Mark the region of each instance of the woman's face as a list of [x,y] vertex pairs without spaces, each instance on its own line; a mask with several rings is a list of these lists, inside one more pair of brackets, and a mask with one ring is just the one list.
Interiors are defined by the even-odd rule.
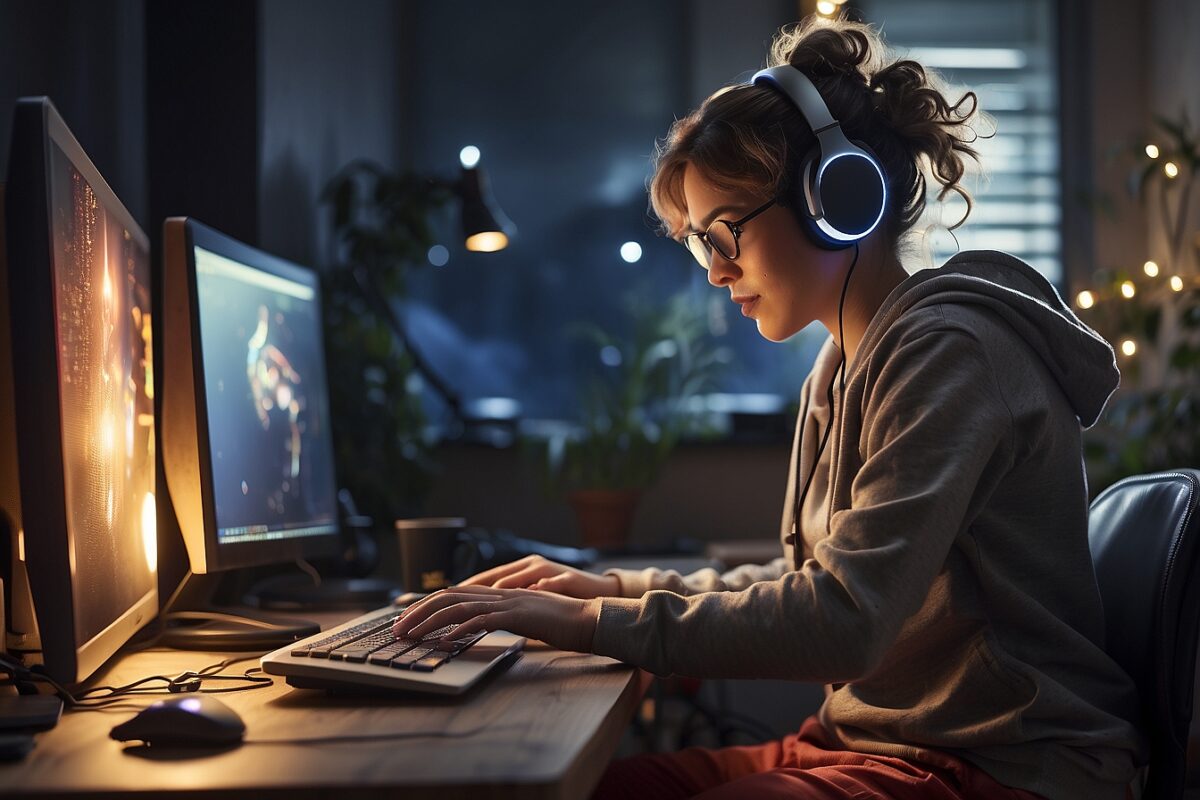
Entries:
[[[733,262],[714,250],[708,276],[712,286],[728,288],[732,301],[740,306],[743,314],[754,319],[762,336],[771,341],[784,341],[815,320],[828,321],[830,308],[836,313],[844,255],[818,248],[807,239],[791,209],[776,204],[746,223],[739,239],[739,255]],[[685,167],[683,185],[689,217],[689,232],[704,231],[715,219],[738,220],[763,204],[768,197],[743,191],[728,192],[714,187],[699,170],[689,164]]]

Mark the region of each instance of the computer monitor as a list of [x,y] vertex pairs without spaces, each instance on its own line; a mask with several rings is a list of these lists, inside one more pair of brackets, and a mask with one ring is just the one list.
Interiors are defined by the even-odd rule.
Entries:
[[319,282],[315,272],[241,243],[190,218],[171,218],[164,224],[162,434],[166,482],[194,574],[334,554],[340,549],[334,455],[323,346]]
[[15,109],[4,201],[4,254],[0,287],[0,386],[0,497],[9,550],[5,572],[8,649],[61,683],[82,683],[158,610],[150,266],[149,241],[105,181],[47,98],[24,98]]

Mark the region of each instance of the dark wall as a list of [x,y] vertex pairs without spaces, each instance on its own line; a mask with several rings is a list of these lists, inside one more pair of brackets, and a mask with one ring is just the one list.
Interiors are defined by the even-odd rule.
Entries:
[[142,227],[148,229],[147,174],[145,152],[144,0],[113,0],[91,3],[51,0],[35,2],[0,0],[0,183],[7,171],[13,106],[19,96],[48,95],[93,162]]
[[319,207],[319,192],[333,174],[352,159],[367,158],[394,169],[401,151],[401,88],[406,74],[401,51],[400,4],[386,0],[358,0],[350,8],[321,0],[261,0],[260,7],[260,99],[258,219],[260,227],[259,246],[304,264],[324,264],[332,260],[328,210]]

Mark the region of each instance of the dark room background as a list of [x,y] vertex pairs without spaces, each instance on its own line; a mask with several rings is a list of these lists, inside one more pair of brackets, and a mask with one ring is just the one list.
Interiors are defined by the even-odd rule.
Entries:
[[[12,102],[24,94],[48,94],[120,197],[157,243],[165,216],[185,213],[277,254],[324,269],[336,259],[329,212],[318,200],[324,184],[345,164],[360,157],[433,176],[453,177],[463,145],[479,146],[497,200],[519,229],[510,248],[496,254],[467,253],[458,239],[452,211],[436,221],[448,261],[412,270],[405,316],[431,362],[466,397],[514,396],[525,420],[575,418],[585,377],[605,364],[569,332],[572,324],[587,320],[618,333],[626,326],[629,296],[654,304],[685,292],[731,359],[715,387],[722,408],[750,407],[782,416],[793,399],[824,332],[810,328],[782,347],[764,342],[677,246],[655,234],[643,192],[655,139],[712,90],[761,66],[772,32],[810,10],[810,2],[682,0],[606,3],[302,1],[176,3],[0,0],[0,170],[6,165]],[[1177,75],[1197,73],[1196,20],[1182,0],[1137,5],[1109,0],[1023,0],[1001,3],[936,0],[864,0],[855,6],[897,45],[943,61],[948,79],[978,88],[1001,133],[984,147],[991,175],[972,223],[958,234],[961,247],[993,246],[1025,256],[1067,291],[1103,261],[1141,263],[1150,237],[1146,216],[1126,198],[1124,174],[1104,161],[1105,152],[1145,130],[1150,111],[1200,105]],[[681,448],[639,510],[633,538],[771,536],[778,522],[788,444],[787,429],[773,441],[702,443]],[[443,448],[429,507],[566,543],[574,536],[564,503],[549,503],[513,468],[515,454],[455,445]],[[717,476],[741,499],[736,512],[718,496],[694,498],[693,486]],[[911,252],[914,267],[949,255],[955,242],[934,236],[929,253]],[[1087,200],[1102,194],[1111,200],[1107,218],[1092,213]],[[641,259],[629,264],[620,254],[627,241],[640,245]],[[984,48],[992,61],[964,56],[963,48]]]

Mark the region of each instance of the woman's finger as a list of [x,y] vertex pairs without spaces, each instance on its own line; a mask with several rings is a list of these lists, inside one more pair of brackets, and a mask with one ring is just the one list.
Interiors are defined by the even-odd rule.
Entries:
[[514,611],[491,611],[463,622],[454,632],[455,636],[466,636],[479,631],[509,630],[514,626],[513,619]]
[[493,588],[524,588],[542,579],[558,573],[558,567],[548,562],[532,565],[525,569],[497,580],[493,584]]
[[498,600],[503,597],[490,589],[485,592],[471,591],[443,590],[427,597],[410,607],[400,614],[393,626],[393,630],[410,628],[436,611],[449,605],[466,601],[477,601],[485,599]]
[[[461,602],[442,609],[432,614],[426,619],[410,629],[401,633],[404,638],[419,639],[431,632],[452,624],[460,624],[484,614],[489,614],[501,601],[483,601]],[[454,636],[460,635],[456,629]]]
[[481,572],[459,583],[459,585],[490,585],[497,580],[519,571],[524,570],[537,560],[541,560],[541,557],[531,555]]

